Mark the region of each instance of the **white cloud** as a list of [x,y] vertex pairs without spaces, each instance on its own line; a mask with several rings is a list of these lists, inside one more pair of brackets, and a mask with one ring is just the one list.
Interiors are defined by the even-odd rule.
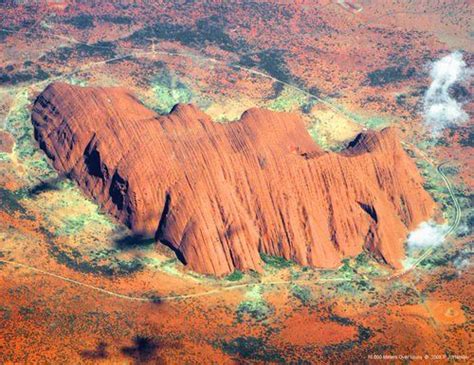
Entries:
[[410,232],[407,240],[407,244],[409,249],[416,249],[432,247],[439,246],[444,242],[448,228],[447,225],[439,225],[430,220],[426,222],[422,222],[414,231]]
[[424,96],[424,104],[423,108],[425,124],[434,135],[439,135],[444,128],[455,125],[463,124],[469,119],[467,114],[462,108],[462,104],[450,96],[449,89],[454,85],[468,80],[473,73],[471,69],[467,67],[461,52],[454,52],[431,64],[430,76],[433,81]]

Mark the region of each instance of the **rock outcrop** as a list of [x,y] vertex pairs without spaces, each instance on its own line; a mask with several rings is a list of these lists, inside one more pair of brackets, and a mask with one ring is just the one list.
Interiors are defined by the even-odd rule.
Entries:
[[224,275],[235,270],[260,270],[262,263],[259,253],[281,256],[303,265],[331,268],[338,267],[342,258],[359,254],[365,248],[390,266],[399,267],[404,254],[403,243],[408,231],[432,215],[435,204],[422,186],[422,180],[414,164],[403,150],[393,128],[361,134],[341,153],[324,152],[314,143],[298,115],[255,109],[247,110],[238,121],[224,124],[216,123],[193,105],[176,105],[168,116],[160,116],[149,110],[127,91],[119,88],[85,88],[59,83],[50,85],[35,101],[32,116],[36,138],[56,169],[74,179],[83,191],[98,202],[102,208],[139,234],[151,235],[174,250],[179,258],[197,272]]

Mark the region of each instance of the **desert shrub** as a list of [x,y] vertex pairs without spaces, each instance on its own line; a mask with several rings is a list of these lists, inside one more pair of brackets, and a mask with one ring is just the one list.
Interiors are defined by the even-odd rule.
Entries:
[[304,305],[305,305],[309,304],[312,298],[311,290],[309,288],[293,284],[290,289],[291,294],[296,298]]
[[244,275],[240,270],[236,270],[230,274],[226,277],[226,280],[231,281],[238,281],[242,279]]
[[80,57],[95,57],[112,58],[116,56],[116,51],[115,53],[116,46],[114,43],[106,41],[100,41],[90,45],[84,44],[78,44],[75,49],[75,50]]
[[292,79],[291,78],[291,73],[286,64],[285,58],[285,51],[280,49],[267,49],[251,56],[245,55],[240,58],[239,63],[241,66],[252,68],[257,67],[276,79],[285,82],[289,83]]
[[274,309],[270,305],[263,300],[256,300],[252,301],[245,301],[241,302],[237,309],[236,313],[237,321],[241,322],[246,319],[254,320],[259,322],[267,319],[272,313],[273,315]]
[[[139,259],[135,258],[129,261],[121,260],[115,256],[111,255],[106,262],[100,262],[104,260],[100,256],[90,260],[86,260],[80,252],[74,249],[70,252],[61,249],[52,242],[50,244],[49,252],[57,261],[59,263],[79,272],[112,277],[113,276],[124,276],[132,274],[142,270],[144,266],[142,262]],[[113,254],[116,251],[111,249],[109,252]]]
[[214,16],[210,17],[197,21],[195,25],[191,27],[174,23],[157,22],[153,25],[147,26],[134,32],[128,39],[139,45],[149,44],[151,38],[167,40],[180,42],[182,44],[190,47],[201,48],[206,47],[209,43],[227,51],[236,51],[248,49],[246,42],[241,38],[234,40],[225,32],[225,25],[220,17]]
[[266,264],[272,267],[279,269],[287,268],[293,265],[293,262],[284,258],[277,256],[268,255],[264,253],[260,253],[260,255],[262,259],[265,263]]
[[368,82],[370,86],[383,86],[387,84],[396,82],[408,79],[415,75],[415,68],[409,68],[407,69],[401,66],[392,66],[382,69],[378,69],[368,73]]
[[128,25],[133,23],[133,19],[131,17],[127,16],[118,16],[108,15],[108,14],[101,17],[100,18],[101,20],[115,24],[120,25]]
[[245,359],[267,362],[276,362],[281,363],[285,361],[276,348],[266,343],[263,339],[250,336],[246,337],[238,337],[228,342],[224,341],[221,345],[224,352],[233,355],[237,355]]
[[461,146],[466,147],[470,147],[474,146],[474,130],[473,132],[472,130],[468,132],[467,135],[462,137],[459,142]]
[[7,189],[0,187],[0,204],[1,210],[5,211],[10,214],[17,212],[23,215],[26,211],[24,207],[18,202],[19,198],[19,196],[13,192]]
[[93,18],[91,15],[85,14],[79,14],[81,15],[74,16],[69,18],[65,20],[65,23],[73,26],[78,29],[84,30],[85,29],[91,28],[94,26],[93,22]]

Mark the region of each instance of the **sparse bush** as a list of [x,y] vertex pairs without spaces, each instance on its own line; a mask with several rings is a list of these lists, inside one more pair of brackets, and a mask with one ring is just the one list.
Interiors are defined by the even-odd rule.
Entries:
[[378,69],[368,73],[368,81],[370,86],[383,86],[387,84],[396,82],[408,79],[415,75],[415,68],[410,68],[406,69],[401,66],[393,66],[382,69]]
[[300,286],[293,284],[290,289],[291,292],[293,296],[299,300],[303,305],[307,305],[311,302],[312,296],[311,291],[309,288]]
[[293,262],[284,258],[281,257],[268,255],[264,253],[260,253],[260,255],[262,259],[265,263],[266,264],[272,267],[279,269],[287,268],[293,265]]
[[71,25],[78,29],[85,30],[83,29],[91,28],[94,26],[93,22],[93,18],[91,15],[86,14],[82,14],[66,19],[64,22]]
[[272,313],[273,315],[274,309],[268,304],[262,300],[256,301],[243,301],[238,307],[236,313],[237,321],[241,322],[247,317],[258,322],[266,320]]
[[104,21],[119,25],[128,25],[133,23],[133,18],[132,18],[128,16],[116,16],[108,15],[109,14],[102,16],[100,19]]
[[229,274],[226,278],[226,280],[231,281],[238,281],[242,279],[244,275],[240,270],[235,270],[233,273]]
[[238,337],[228,342],[224,341],[221,346],[224,352],[233,355],[237,355],[245,359],[267,362],[276,362],[281,363],[285,361],[276,348],[266,343],[263,339],[249,336],[250,337]]

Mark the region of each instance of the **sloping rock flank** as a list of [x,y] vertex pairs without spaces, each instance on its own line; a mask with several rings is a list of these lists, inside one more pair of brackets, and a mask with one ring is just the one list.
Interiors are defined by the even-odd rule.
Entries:
[[85,88],[54,82],[35,101],[32,116],[36,138],[56,169],[74,179],[85,193],[97,201],[101,207],[139,234],[151,235],[174,250],[180,259],[197,272],[223,275],[236,270],[260,270],[262,263],[259,252],[291,259],[302,265],[331,268],[338,267],[342,258],[359,254],[365,248],[392,267],[399,267],[404,254],[403,243],[408,231],[432,215],[435,204],[422,186],[422,180],[414,164],[403,150],[393,129],[361,134],[340,154],[324,152],[313,142],[300,118],[293,114],[254,109],[246,111],[239,121],[225,124],[214,123],[209,117],[192,105],[177,105],[168,116],[160,116],[149,110],[127,91],[119,88]]

